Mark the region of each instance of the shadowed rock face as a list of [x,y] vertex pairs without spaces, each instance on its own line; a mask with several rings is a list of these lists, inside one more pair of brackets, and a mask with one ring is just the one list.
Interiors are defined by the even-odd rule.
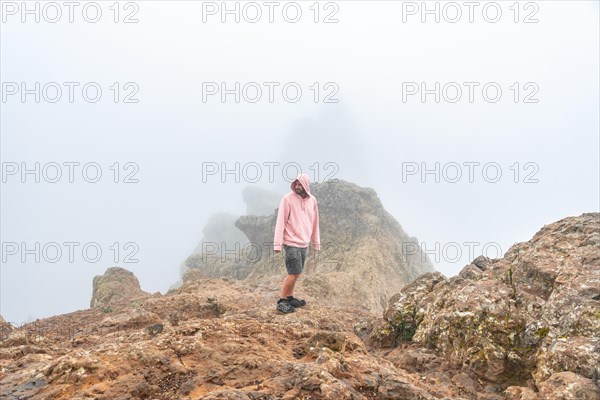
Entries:
[[[391,299],[382,324],[373,331],[371,339],[381,345],[392,345],[404,339],[411,339],[416,343],[445,357],[451,364],[462,368],[474,378],[506,385],[520,385],[534,387],[540,390],[540,399],[599,399],[598,380],[600,369],[600,213],[591,213],[562,220],[545,226],[530,241],[512,246],[503,258],[491,260],[480,257],[464,268],[458,276],[448,279],[437,273],[424,275],[403,289]],[[511,388],[510,393],[521,392]]]
[[[416,239],[408,236],[402,229],[400,225],[384,208],[373,189],[360,187],[348,182],[339,180],[311,184],[311,192],[318,200],[320,216],[321,251],[316,254],[310,249],[306,263],[305,272],[298,285],[316,298],[328,299],[335,304],[353,304],[366,310],[382,312],[391,295],[423,273],[433,271],[433,266],[425,254],[421,252]],[[188,266],[199,269],[206,277],[217,277],[228,276],[252,281],[256,283],[265,282],[276,284],[285,274],[283,254],[274,255],[272,247],[277,210],[267,216],[241,216],[235,224],[249,239],[248,245],[242,247],[239,257],[224,260],[222,256],[198,255],[188,260]]]
[[113,303],[125,300],[133,299],[142,296],[148,295],[148,293],[142,291],[138,280],[132,272],[118,267],[112,267],[107,269],[104,275],[95,276],[93,280],[93,289],[92,298],[90,302],[90,307],[108,306]]

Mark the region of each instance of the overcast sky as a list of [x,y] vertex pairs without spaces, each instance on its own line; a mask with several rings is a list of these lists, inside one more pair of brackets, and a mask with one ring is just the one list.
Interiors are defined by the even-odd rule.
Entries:
[[[134,271],[145,291],[163,293],[179,279],[179,266],[198,244],[206,221],[214,212],[245,213],[241,190],[252,185],[285,194],[298,165],[313,181],[339,177],[376,190],[384,206],[411,236],[416,236],[439,271],[449,276],[457,274],[471,259],[483,253],[491,257],[501,256],[512,244],[530,239],[542,226],[565,217],[599,210],[599,5],[594,1],[482,2],[470,8],[463,3],[427,2],[429,13],[423,13],[422,2],[366,1],[249,3],[228,1],[228,7],[239,15],[223,13],[221,2],[179,1],[136,1],[113,6],[113,2],[81,2],[71,10],[61,3],[30,2],[32,13],[25,13],[20,2],[2,2],[0,36],[2,200],[2,250],[0,315],[14,323],[87,308],[92,294],[92,278],[114,265]],[[39,162],[39,184],[34,173],[22,174],[24,167],[32,171]]]

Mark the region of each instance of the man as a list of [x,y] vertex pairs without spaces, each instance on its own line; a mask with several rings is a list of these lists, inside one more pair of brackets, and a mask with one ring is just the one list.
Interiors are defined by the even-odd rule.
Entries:
[[285,252],[285,263],[288,275],[284,281],[280,296],[276,308],[280,312],[286,313],[293,312],[295,308],[304,306],[307,302],[293,297],[294,288],[297,280],[303,271],[308,246],[311,241],[314,251],[320,250],[319,216],[316,198],[310,194],[310,185],[308,175],[301,174],[291,183],[291,192],[284,196],[280,202],[274,236],[274,253],[281,253],[282,247]]

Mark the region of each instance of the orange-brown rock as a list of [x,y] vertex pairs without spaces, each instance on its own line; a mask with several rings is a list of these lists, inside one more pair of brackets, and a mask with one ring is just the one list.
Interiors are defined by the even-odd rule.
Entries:
[[210,280],[188,280],[184,286],[164,296],[157,295],[111,303],[110,309],[99,307],[44,319],[12,331],[0,344],[0,383],[2,398],[55,399],[258,399],[410,399],[433,400],[419,374],[399,369],[380,355],[372,353],[354,331],[354,324],[377,317],[357,309],[326,306],[307,296],[308,305],[289,315],[278,314],[275,309],[276,292],[256,292],[243,283],[226,279]]
[[309,303],[292,314],[279,314],[274,310],[279,286],[224,278],[207,280],[200,271],[188,271],[183,286],[164,295],[139,294],[133,285],[135,296],[110,297],[108,305],[48,318],[9,329],[0,339],[0,399],[128,399],[241,399],[245,400],[268,399],[545,400],[553,399],[600,400],[598,387],[600,283],[600,214],[586,214],[547,225],[528,242],[514,245],[501,260],[476,259],[456,277],[448,278],[435,272],[422,275],[393,296],[383,318],[351,304],[336,306],[313,295],[304,287],[295,294]]
[[[598,379],[600,372],[600,214],[592,213],[565,219],[545,226],[530,241],[513,245],[502,259],[492,260],[478,257],[457,276],[447,279],[438,273],[424,274],[391,299],[383,321],[375,324],[370,336],[371,341],[380,347],[391,346],[406,339],[429,350],[483,385],[509,390],[510,398],[530,399],[537,392],[541,399],[600,398]],[[462,382],[464,391],[471,393],[476,386]]]

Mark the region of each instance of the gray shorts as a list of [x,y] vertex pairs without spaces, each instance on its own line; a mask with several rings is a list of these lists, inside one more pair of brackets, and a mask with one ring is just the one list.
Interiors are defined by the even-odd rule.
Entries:
[[302,248],[290,246],[284,244],[283,246],[285,253],[285,261],[286,267],[288,274],[293,275],[301,274],[303,271],[304,265],[306,258],[307,248]]

